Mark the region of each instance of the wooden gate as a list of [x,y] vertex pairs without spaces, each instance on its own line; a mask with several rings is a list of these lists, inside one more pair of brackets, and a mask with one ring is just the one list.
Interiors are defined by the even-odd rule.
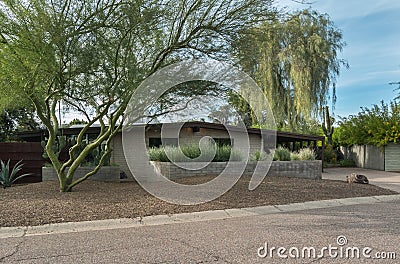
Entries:
[[43,152],[43,148],[39,142],[30,142],[22,143],[12,142],[8,143],[0,143],[0,159],[6,162],[10,159],[10,169],[20,160],[22,160],[23,167],[19,174],[28,173],[33,174],[18,181],[18,183],[27,183],[38,182],[42,181],[42,173],[41,169],[45,162],[45,160],[42,156]]

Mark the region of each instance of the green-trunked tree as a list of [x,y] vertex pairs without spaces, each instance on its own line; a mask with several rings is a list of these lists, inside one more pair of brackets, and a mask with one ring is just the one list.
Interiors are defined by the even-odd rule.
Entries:
[[[45,151],[58,175],[61,192],[67,192],[98,171],[111,151],[110,144],[111,140],[121,128],[123,114],[132,95],[138,85],[147,77],[162,67],[170,63],[193,57],[215,57],[228,59],[231,52],[233,41],[238,38],[239,33],[269,19],[274,11],[271,0],[135,0],[127,1],[105,0],[93,1],[65,0],[31,0],[25,1],[5,0],[0,3],[0,108],[5,108],[27,100],[34,106],[38,117],[48,130],[48,137],[45,147]],[[57,143],[60,126],[60,121],[57,115],[57,106],[61,100],[64,107],[80,112],[86,119],[87,123],[80,131],[73,146],[69,150],[69,158],[65,161],[59,161]],[[98,166],[81,178],[75,179],[73,174],[90,152],[102,144],[106,146]],[[100,124],[100,132],[95,140],[81,148],[85,133],[95,122]],[[164,102],[163,107],[168,107],[168,103]]]

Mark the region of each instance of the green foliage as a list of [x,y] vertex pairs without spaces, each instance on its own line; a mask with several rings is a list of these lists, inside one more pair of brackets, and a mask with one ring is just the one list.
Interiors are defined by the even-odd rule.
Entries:
[[289,149],[281,147],[279,147],[275,150],[273,158],[274,161],[290,161],[291,159],[291,153]]
[[172,161],[176,162],[191,161],[198,161],[198,162],[211,160],[215,162],[234,161],[239,161],[243,160],[243,156],[240,151],[232,149],[229,145],[216,146],[209,144],[204,145],[202,149],[203,151],[203,156],[200,156],[202,152],[197,144],[190,144],[179,147],[169,146],[164,147],[152,148],[148,149],[149,160],[154,161],[167,162]]
[[234,149],[233,150],[231,146],[227,145],[223,145],[217,147],[216,155],[213,160],[213,161],[217,162],[232,161],[243,161],[243,154],[238,150]]
[[[274,11],[271,0],[227,0],[205,1],[196,0],[165,1],[161,0],[147,1],[140,0],[126,1],[80,1],[76,0],[8,1],[1,2],[0,16],[0,109],[25,102],[34,107],[37,115],[48,131],[48,138],[45,148],[46,153],[58,174],[61,192],[71,191],[72,187],[87,179],[98,170],[98,165],[93,171],[78,179],[74,179],[74,172],[85,160],[88,155],[97,156],[96,150],[105,141],[107,146],[100,160],[96,159],[100,166],[111,152],[110,143],[121,127],[120,121],[135,90],[143,80],[165,65],[185,59],[215,57],[227,60],[232,59],[233,40],[237,39],[239,34],[269,18]],[[76,111],[88,118],[88,123],[80,131],[75,144],[71,148],[71,156],[65,161],[59,161],[58,156],[61,144],[57,146],[60,124],[57,112],[57,107],[61,101],[66,110]],[[101,134],[82,149],[84,132],[94,123],[101,124]],[[160,112],[169,112],[178,103],[182,103],[182,97],[175,97],[175,100],[164,100],[152,109],[160,108]],[[181,90],[186,94],[194,95],[198,90],[196,86],[193,90]]]
[[299,150],[298,154],[299,160],[314,160],[316,159],[316,155],[315,151],[309,148],[304,148],[300,150]]
[[3,142],[17,140],[16,132],[21,131],[25,131],[38,129],[39,125],[34,116],[32,107],[19,107],[15,108],[9,108],[2,110],[0,108],[0,142]]
[[74,125],[83,125],[88,123],[87,121],[81,120],[77,118],[74,118],[73,120],[68,123],[68,127],[70,127]]
[[322,131],[323,129],[324,134],[328,141],[328,144],[332,145],[333,144],[334,124],[335,120],[329,113],[329,108],[330,107],[326,106],[325,107],[323,114]]
[[165,149],[169,146],[167,146],[164,148],[160,147],[155,147],[149,148],[147,152],[150,160],[151,161],[169,162],[168,156],[166,154]]
[[364,108],[356,115],[352,115],[346,118],[342,118],[336,132],[335,139],[341,146],[362,145],[373,145],[382,147],[392,142],[395,143],[400,142],[400,105],[394,101],[389,104],[386,104],[382,101],[380,106],[375,105],[370,109]]
[[258,151],[256,151],[250,155],[250,161],[260,161],[267,160],[269,156],[266,152],[257,150]]
[[12,169],[10,172],[10,161],[9,159],[7,163],[4,163],[1,159],[0,162],[1,166],[0,175],[0,183],[3,187],[4,188],[11,187],[12,184],[19,179],[30,175],[32,174],[24,174],[17,176],[18,172],[22,169],[23,164],[19,164],[23,161],[22,160],[18,161]]
[[326,144],[324,148],[324,161],[327,163],[331,163],[335,164],[337,160],[336,159],[336,153],[332,145],[328,144]]
[[[336,79],[342,66],[347,67],[347,63],[336,57],[345,45],[342,39],[342,34],[327,15],[320,14],[310,9],[306,9],[283,17],[276,17],[255,28],[250,29],[250,34],[241,37],[237,44],[239,48],[238,56],[243,69],[252,76],[263,89],[264,93],[270,104],[275,117],[278,129],[288,129],[292,131],[298,130],[298,124],[307,122],[319,114],[329,97],[335,101],[335,89]],[[251,115],[245,105],[238,103],[240,112],[245,110],[244,114]],[[252,124],[256,125],[252,119]]]
[[341,160],[339,163],[341,167],[355,167],[356,165],[354,161],[355,160],[349,159],[343,159],[345,160]]
[[297,152],[291,152],[290,157],[291,160],[295,161],[296,160],[300,160],[299,153]]
[[[54,152],[56,156],[58,158],[61,152],[67,145],[67,137],[65,136],[57,136],[57,142],[51,146],[53,154]],[[43,152],[42,157],[45,159],[49,159],[49,157],[46,151]],[[45,141],[41,141],[41,146],[45,149],[47,142]]]
[[[99,147],[92,149],[92,151],[86,156],[84,161],[82,162],[82,166],[87,166],[94,167],[99,165],[102,157],[103,157],[104,154],[104,161],[102,165],[105,166],[110,166],[111,154],[113,153],[109,152],[107,154],[106,149],[106,144],[101,144]],[[88,143],[83,143],[86,144]]]

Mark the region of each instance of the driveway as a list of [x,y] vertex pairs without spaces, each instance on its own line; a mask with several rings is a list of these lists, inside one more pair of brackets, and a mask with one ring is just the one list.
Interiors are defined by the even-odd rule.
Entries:
[[346,181],[346,175],[349,175],[354,172],[356,173],[365,175],[370,181],[370,183],[375,185],[395,191],[400,193],[400,173],[382,171],[358,168],[325,168],[322,177],[323,179],[336,180],[341,180]]

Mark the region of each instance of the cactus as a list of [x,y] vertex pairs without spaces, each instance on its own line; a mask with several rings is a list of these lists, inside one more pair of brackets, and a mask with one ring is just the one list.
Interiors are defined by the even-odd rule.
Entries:
[[[56,144],[52,145],[52,151],[56,154],[57,158],[58,158],[62,150],[66,147],[67,143],[67,139],[66,136],[57,136],[57,140]],[[44,151],[45,152],[41,155],[44,159],[48,159],[49,157],[45,149],[47,142],[43,140],[42,142],[41,140],[41,146],[43,147]]]
[[322,127],[324,134],[328,140],[328,142],[331,146],[333,142],[332,138],[334,131],[334,127],[333,125],[335,121],[335,119],[329,114],[329,110],[328,106],[325,106],[324,112],[323,119]]
[[[104,143],[98,147],[93,149],[85,159],[84,163],[88,166],[97,166],[100,162],[101,158],[106,151],[107,145]],[[58,159],[60,152],[68,145],[73,147],[77,143],[75,135],[67,140],[67,136],[58,136],[56,144],[52,146],[52,150],[56,155]],[[88,139],[83,139],[79,147],[75,149],[72,153],[72,159],[76,159],[86,146],[90,143]],[[111,153],[106,156],[103,165],[108,166],[110,165]],[[45,150],[42,158],[49,159],[48,155]],[[41,145],[45,149],[47,142],[42,140]]]

